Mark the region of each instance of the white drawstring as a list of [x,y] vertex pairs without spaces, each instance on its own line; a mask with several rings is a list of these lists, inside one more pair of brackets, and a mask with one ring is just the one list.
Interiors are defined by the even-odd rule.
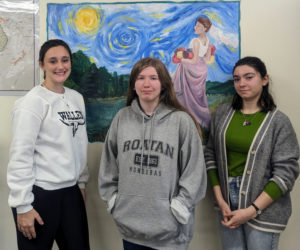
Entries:
[[145,132],[145,124],[144,119],[145,119],[144,115],[142,115],[143,119],[142,128],[142,152],[141,157],[141,161],[140,165],[142,169],[143,167],[143,162],[144,148]]
[[147,167],[149,166],[149,162],[151,147],[153,136],[153,127],[155,126],[153,126],[156,114],[156,111],[155,111],[151,120],[150,135],[149,145],[148,150]]

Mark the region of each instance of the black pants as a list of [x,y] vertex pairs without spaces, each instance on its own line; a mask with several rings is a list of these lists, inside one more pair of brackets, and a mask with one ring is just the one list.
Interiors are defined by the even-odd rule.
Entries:
[[125,240],[123,240],[123,244],[124,250],[155,250],[155,249],[148,247],[140,245],[130,242],[129,242]]
[[82,195],[78,186],[76,185],[71,187],[55,190],[45,190],[37,186],[33,186],[34,201],[32,205],[44,221],[44,225],[41,226],[36,220],[35,223],[35,228],[37,236],[36,238],[30,240],[17,230],[17,218],[16,209],[12,208],[17,231],[18,250],[51,250],[55,239],[59,249],[65,250],[86,250],[90,249],[89,244],[89,240],[87,218],[85,206]]

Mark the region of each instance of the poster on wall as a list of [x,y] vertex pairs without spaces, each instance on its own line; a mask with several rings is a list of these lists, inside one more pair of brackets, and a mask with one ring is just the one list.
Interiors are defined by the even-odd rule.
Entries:
[[47,34],[49,39],[57,38],[65,40],[70,46],[73,53],[72,72],[65,85],[82,92],[86,103],[88,136],[90,142],[104,141],[107,131],[116,112],[125,105],[129,76],[132,67],[140,58],[151,57],[159,58],[166,66],[172,76],[176,93],[179,100],[195,117],[204,132],[207,131],[211,115],[218,105],[230,99],[234,91],[231,74],[234,63],[239,59],[240,53],[239,1],[228,2],[221,1],[217,2],[187,2],[103,3],[47,3]]
[[29,90],[38,82],[37,77],[37,68],[36,45],[38,42],[37,35],[38,29],[36,26],[39,9],[39,5],[38,0],[12,1],[0,1],[0,59],[1,63],[0,72],[0,94],[16,94],[18,91],[22,93]]

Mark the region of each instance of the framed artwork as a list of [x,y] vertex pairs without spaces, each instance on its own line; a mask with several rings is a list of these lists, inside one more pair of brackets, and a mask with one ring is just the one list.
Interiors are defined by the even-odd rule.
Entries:
[[[129,77],[131,69],[138,60],[145,57],[153,57],[158,58],[165,64],[173,78],[175,91],[180,102],[193,114],[205,133],[208,129],[210,117],[218,105],[230,99],[234,91],[231,73],[234,63],[240,58],[240,1],[215,1],[213,2],[174,2],[112,3],[47,3],[47,34],[49,39],[57,38],[65,40],[70,46],[73,53],[72,72],[66,85],[82,93],[86,103],[88,136],[90,142],[104,141],[107,131],[116,112],[125,105]],[[191,64],[185,63],[183,58],[193,59],[196,52],[200,61]],[[200,36],[201,28],[204,28],[204,40]],[[201,49],[196,51],[197,44]]]
[[25,93],[38,83],[38,74],[37,53],[36,53],[38,42],[38,30],[37,23],[39,12],[39,4],[38,0],[15,1],[12,0],[8,1],[0,1],[0,59],[1,63],[0,74],[0,94],[5,95],[12,95]]

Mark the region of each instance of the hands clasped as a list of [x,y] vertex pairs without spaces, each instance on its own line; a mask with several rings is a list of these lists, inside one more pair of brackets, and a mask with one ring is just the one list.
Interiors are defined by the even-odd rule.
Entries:
[[222,225],[227,227],[231,229],[234,229],[245,223],[251,219],[255,218],[257,216],[256,211],[252,206],[249,207],[244,209],[240,209],[232,211],[231,210],[227,203],[225,203],[220,206],[220,208],[223,216],[223,220],[221,222]]

